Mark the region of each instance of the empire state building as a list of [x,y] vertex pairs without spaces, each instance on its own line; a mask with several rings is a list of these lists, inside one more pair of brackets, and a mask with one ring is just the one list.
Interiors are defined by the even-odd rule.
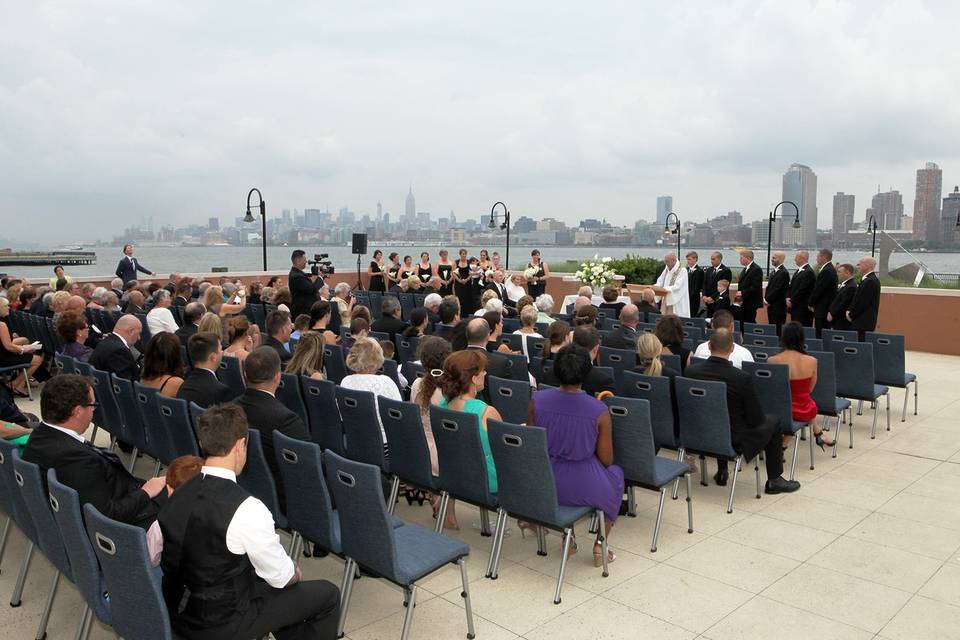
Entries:
[[406,197],[405,206],[405,218],[411,221],[415,220],[416,216],[416,209],[415,198],[412,192],[412,183],[410,189]]

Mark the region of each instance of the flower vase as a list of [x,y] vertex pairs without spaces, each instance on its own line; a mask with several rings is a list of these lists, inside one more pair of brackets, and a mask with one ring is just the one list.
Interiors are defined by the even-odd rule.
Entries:
[[602,296],[602,287],[598,286],[592,286],[593,296],[598,297]]

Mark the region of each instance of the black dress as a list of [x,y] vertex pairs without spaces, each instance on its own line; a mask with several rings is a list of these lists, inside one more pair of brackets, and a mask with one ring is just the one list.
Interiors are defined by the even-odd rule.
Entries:
[[384,292],[386,290],[383,273],[383,268],[375,261],[371,261],[370,268],[373,272],[370,277],[369,282],[369,290],[372,291]]
[[416,272],[410,268],[409,268],[402,264],[399,271],[399,276],[401,281],[405,280]]
[[432,276],[432,265],[429,264],[425,267],[418,265],[417,270],[417,274],[422,284],[428,284]]
[[454,282],[454,291],[460,303],[461,313],[461,317],[472,316],[479,307],[479,301],[476,292],[476,287],[475,280],[470,278],[471,274],[469,265],[463,266],[457,265],[456,270],[457,276],[462,279],[468,279],[467,283]]
[[444,264],[440,263],[437,268],[438,275],[442,282],[440,289],[438,293],[442,296],[450,295],[452,293],[453,287],[452,283],[447,281],[450,277],[453,270],[453,266],[449,264]]
[[[546,282],[542,280],[541,281],[528,283],[528,294],[536,300],[540,295],[545,294]],[[543,263],[542,261],[538,266],[538,270],[535,276],[539,278],[544,277],[545,273]],[[532,263],[528,263],[528,268],[533,268]]]
[[387,269],[387,273],[389,274],[390,278],[390,288],[398,284],[398,276],[400,269],[400,265],[395,265],[397,266],[392,266]]

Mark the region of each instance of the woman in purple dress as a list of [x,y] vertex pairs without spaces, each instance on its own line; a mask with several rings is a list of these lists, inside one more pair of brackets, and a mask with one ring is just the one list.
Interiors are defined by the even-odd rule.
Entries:
[[[618,515],[624,491],[623,469],[613,464],[612,421],[605,404],[583,391],[581,387],[592,367],[589,352],[579,345],[571,344],[563,347],[556,355],[553,370],[561,387],[534,393],[526,424],[546,428],[548,450],[555,478],[558,502],[565,506],[587,506],[604,510],[607,537]],[[602,550],[598,540],[593,549],[595,566],[602,566]],[[608,549],[608,561],[612,562],[616,556]]]

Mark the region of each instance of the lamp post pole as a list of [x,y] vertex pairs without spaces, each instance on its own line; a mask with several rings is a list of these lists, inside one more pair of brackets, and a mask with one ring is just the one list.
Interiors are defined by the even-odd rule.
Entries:
[[[510,233],[510,220],[511,222],[510,212],[503,202],[499,201],[492,206],[490,216],[489,228],[492,229],[496,228],[496,219],[502,216],[504,221],[500,224],[500,228],[506,230],[505,264],[508,271],[509,269]],[[495,211],[498,205],[503,208],[503,214],[497,214]]]
[[871,214],[869,218],[868,223],[867,232],[872,234],[871,257],[875,257],[876,234],[878,229],[876,220],[875,216]]
[[258,188],[253,188],[248,192],[246,214],[244,218],[244,222],[254,222],[251,207],[251,198],[255,191],[259,201],[259,211],[262,223],[262,232],[261,237],[262,245],[263,271],[267,271],[266,216],[265,203]]
[[[677,235],[677,258],[680,259],[681,245],[681,223],[678,215],[674,212],[669,212],[665,220],[665,232]],[[671,216],[675,219],[675,224],[673,228],[670,227],[670,220]]]
[[780,201],[770,213],[768,219],[768,232],[767,255],[767,262],[766,273],[768,280],[770,276],[770,269],[772,245],[772,227],[776,217],[777,211],[782,205],[787,204],[791,205],[795,210],[795,220],[793,224],[793,228],[801,228],[799,217],[799,210],[796,204],[791,201]]

